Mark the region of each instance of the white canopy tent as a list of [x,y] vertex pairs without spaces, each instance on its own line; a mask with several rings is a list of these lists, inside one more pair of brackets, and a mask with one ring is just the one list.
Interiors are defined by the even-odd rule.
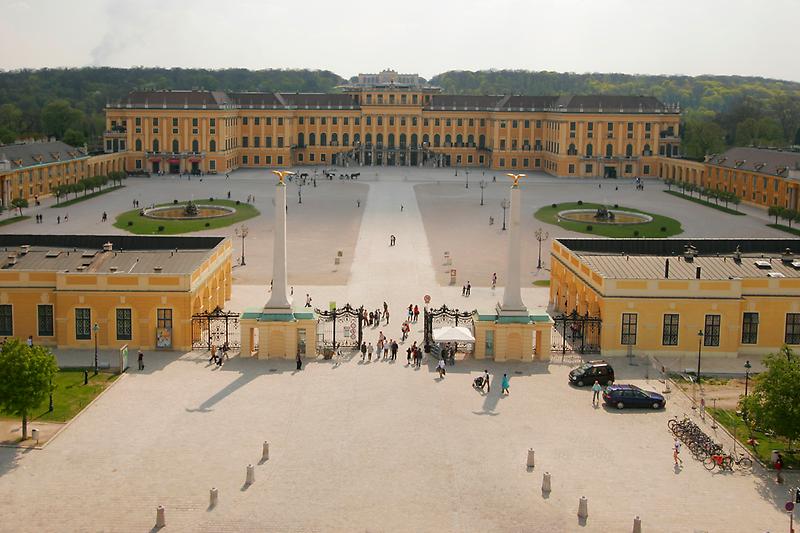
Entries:
[[433,329],[433,338],[435,342],[440,343],[448,342],[465,343],[475,343],[475,338],[469,329],[465,327],[443,327],[439,328]]

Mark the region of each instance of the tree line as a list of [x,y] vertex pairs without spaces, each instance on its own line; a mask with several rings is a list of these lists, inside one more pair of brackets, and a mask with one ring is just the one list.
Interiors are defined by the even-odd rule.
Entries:
[[[684,155],[698,159],[709,153],[718,153],[727,147],[753,145],[783,147],[800,144],[800,83],[756,77],[730,76],[667,76],[596,73],[581,74],[516,70],[489,70],[485,71],[451,71],[433,76],[431,84],[442,87],[445,93],[464,94],[629,94],[654,96],[666,103],[679,103],[684,111],[681,133]],[[0,143],[7,143],[26,136],[54,136],[70,144],[98,147],[105,125],[103,109],[107,102],[123,98],[131,89],[201,89],[231,91],[335,92],[345,79],[330,71],[221,69],[103,68],[86,67],[71,69],[20,70],[0,73]]]

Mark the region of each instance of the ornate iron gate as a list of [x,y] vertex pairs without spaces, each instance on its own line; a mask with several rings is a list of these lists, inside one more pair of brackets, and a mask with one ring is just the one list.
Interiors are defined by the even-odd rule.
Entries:
[[571,353],[600,353],[600,345],[601,321],[600,317],[591,317],[587,314],[579,315],[575,309],[569,314],[562,314],[553,318],[555,333],[553,347],[556,351],[560,350],[562,354]]
[[238,349],[241,345],[241,339],[239,319],[238,313],[224,311],[217,306],[213,311],[197,313],[192,316],[192,349],[211,349],[212,344],[220,347],[227,345],[229,349]]
[[340,347],[358,348],[362,342],[363,334],[363,307],[353,308],[349,303],[343,307],[327,311],[315,309],[317,316],[317,344],[318,350],[330,349],[334,350]]
[[433,330],[435,327],[448,326],[461,326],[469,328],[474,335],[473,312],[461,312],[457,309],[451,309],[444,305],[440,308],[436,309],[431,309],[425,308],[424,313],[424,344],[427,350],[434,343],[433,336]]

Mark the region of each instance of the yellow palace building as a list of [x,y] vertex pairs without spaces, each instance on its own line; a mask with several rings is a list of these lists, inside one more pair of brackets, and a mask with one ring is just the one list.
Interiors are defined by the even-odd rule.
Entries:
[[598,327],[596,343],[602,356],[657,355],[681,356],[696,355],[700,347],[704,356],[733,357],[740,355],[760,355],[777,350],[783,345],[800,346],[800,254],[800,239],[600,239],[563,238],[552,241],[550,303],[553,312],[574,317],[561,322],[556,317],[556,330],[573,343],[583,334],[579,327],[584,319],[591,319]]
[[0,272],[0,337],[32,338],[34,343],[65,348],[92,349],[96,341],[100,348],[119,348],[126,344],[136,348],[190,350],[192,345],[192,316],[222,308],[231,295],[231,242],[224,237],[165,237],[81,235],[0,235],[0,250],[3,254]]
[[444,95],[439,89],[404,79],[386,81],[365,76],[365,81],[341,87],[341,92],[328,94],[231,92],[189,90],[133,91],[121,100],[106,105],[105,152],[124,152],[127,170],[160,173],[197,172],[220,173],[243,167],[284,167],[298,165],[474,167],[493,169],[539,170],[555,176],[598,177],[658,176],[660,158],[678,157],[680,108],[646,96],[591,96]]

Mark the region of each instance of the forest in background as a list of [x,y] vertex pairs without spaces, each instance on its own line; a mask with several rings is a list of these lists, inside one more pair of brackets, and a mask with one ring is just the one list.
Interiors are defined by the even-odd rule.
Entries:
[[[507,70],[451,71],[434,76],[429,82],[443,88],[445,93],[466,94],[515,94],[538,95],[569,94],[623,94],[652,95],[667,103],[679,103],[684,111],[681,131],[685,155],[695,158],[724,150],[727,146],[750,145],[784,147],[800,144],[800,83],[754,77],[603,74],[585,74]],[[104,127],[103,110],[106,102],[120,99],[133,89],[199,89],[237,91],[332,92],[347,80],[330,71],[308,70],[187,69],[139,68],[87,68],[26,70],[0,72],[0,143],[9,143],[20,138],[52,135],[70,144],[98,146]]]

